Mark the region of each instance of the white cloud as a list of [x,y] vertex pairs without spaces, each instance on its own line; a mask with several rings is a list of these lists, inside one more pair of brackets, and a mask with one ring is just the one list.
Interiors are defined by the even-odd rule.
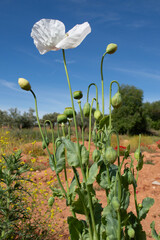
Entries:
[[20,91],[16,86],[16,84],[12,82],[6,81],[8,80],[0,79],[0,84],[8,88],[16,91]]
[[130,69],[118,68],[113,68],[113,70],[114,70],[126,73],[137,75],[149,78],[151,79],[160,80],[160,74],[159,72],[155,73],[151,73],[144,70],[144,71]]

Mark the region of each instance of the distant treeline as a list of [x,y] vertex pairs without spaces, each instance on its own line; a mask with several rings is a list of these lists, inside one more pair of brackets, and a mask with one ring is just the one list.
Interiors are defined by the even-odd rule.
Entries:
[[[149,103],[150,102],[143,103],[143,92],[141,89],[137,89],[135,86],[123,85],[119,88],[122,96],[122,104],[120,108],[112,110],[112,124],[115,129],[121,134],[128,134],[132,135],[142,133],[146,133],[150,131],[150,129],[160,130],[160,101]],[[29,128],[33,127],[37,125],[34,109],[30,108],[29,111],[22,114],[20,112],[17,108],[12,108],[8,111],[4,111],[0,110],[0,126],[2,127],[4,126],[20,128]],[[60,113],[53,112],[55,113],[50,113],[43,116],[40,120],[41,124],[43,124],[45,120],[50,120],[54,127],[57,120],[57,115]],[[80,113],[77,113],[76,117],[77,119],[77,123],[80,128],[82,127]],[[84,118],[84,129],[88,128],[89,125],[88,118]],[[93,115],[92,117],[92,125],[94,122]],[[93,113],[95,109],[91,112]]]

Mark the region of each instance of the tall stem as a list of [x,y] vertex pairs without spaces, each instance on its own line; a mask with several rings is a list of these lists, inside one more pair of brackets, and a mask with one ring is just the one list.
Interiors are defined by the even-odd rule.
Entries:
[[78,101],[80,112],[81,117],[82,131],[82,140],[84,146],[84,126],[83,115],[81,106],[81,102],[79,99]]
[[77,142],[78,150],[79,148],[79,144],[78,131],[76,119],[74,104],[73,100],[73,96],[70,82],[67,68],[66,63],[65,53],[64,49],[62,49],[63,55],[64,66],[65,70],[68,83],[70,93],[72,106],[73,112],[73,116],[75,128]]
[[95,97],[94,99],[93,97],[91,104],[89,118],[89,137],[88,150],[90,152],[91,136],[91,121],[92,113],[93,101],[95,100],[96,101]]
[[98,97],[98,89],[96,84],[95,83],[91,83],[88,87],[87,94],[87,103],[89,100],[89,91],[91,86],[94,85],[96,88],[96,110],[99,110]]
[[103,75],[103,62],[104,58],[107,53],[108,52],[105,52],[102,57],[101,62],[101,78],[102,92],[102,112],[104,118],[104,88]]
[[69,121],[68,132],[69,140],[71,140],[71,123],[72,119],[69,119],[68,123]]
[[63,57],[64,65],[65,70],[68,83],[71,99],[73,112],[73,116],[75,127],[77,142],[78,151],[78,155],[79,157],[81,170],[86,187],[87,191],[87,193],[89,201],[89,205],[90,211],[92,222],[93,230],[95,234],[95,240],[98,240],[98,235],[97,235],[95,222],[93,210],[92,205],[92,200],[89,189],[87,183],[86,175],[85,174],[82,163],[82,158],[81,158],[79,142],[78,136],[78,132],[76,120],[74,104],[73,100],[73,96],[70,83],[68,72],[66,64],[65,54],[64,49],[62,49],[63,53]]
[[45,124],[48,122],[50,125],[52,134],[52,138],[53,150],[54,159],[56,159],[55,152],[55,145],[54,134],[53,125],[51,121],[49,120],[45,120],[44,125],[45,128]]
[[[39,128],[43,141],[45,142],[45,140],[42,130],[39,119],[38,112],[37,101],[35,93],[31,90],[30,90],[35,100],[35,107],[37,120]],[[63,192],[63,193],[67,199],[67,195],[65,190],[63,186],[59,177],[59,174],[56,173],[57,178],[60,186]],[[46,143],[46,148],[50,158],[52,159],[52,156],[48,148],[47,144]],[[55,161],[53,160],[54,169],[56,169]]]

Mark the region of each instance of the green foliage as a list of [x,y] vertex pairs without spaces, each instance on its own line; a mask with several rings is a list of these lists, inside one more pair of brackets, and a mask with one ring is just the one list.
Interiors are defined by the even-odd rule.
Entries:
[[54,126],[57,121],[57,116],[60,114],[55,112],[53,113],[51,113],[43,115],[42,120],[41,118],[41,122],[43,125],[46,120],[50,120],[53,125],[54,128]]
[[152,236],[155,240],[160,240],[160,234],[158,235],[155,229],[155,222],[154,221],[150,224]]
[[160,101],[156,101],[151,103],[147,102],[143,104],[144,111],[147,117],[147,121],[149,128],[154,128],[152,129],[159,130],[160,128]]
[[143,110],[143,103],[142,105],[143,97],[143,91],[133,86],[126,85],[122,85],[120,88],[120,92],[122,97],[122,103],[121,107],[117,109],[113,109],[112,114],[113,123],[112,123],[114,128],[120,133],[122,134],[126,134],[135,135],[141,133],[146,132],[147,128],[147,124],[144,111]]
[[[23,182],[31,180],[24,178],[24,173],[28,171],[28,167],[26,164],[22,164],[21,159],[21,152],[19,151],[11,155],[7,156],[2,156],[4,160],[0,165],[0,222],[0,239],[28,239],[32,237],[34,225],[31,225],[30,220],[30,215],[27,211],[27,206],[23,198],[28,194],[29,194],[22,183]],[[29,230],[32,230],[31,233]],[[28,231],[27,229],[28,225]]]

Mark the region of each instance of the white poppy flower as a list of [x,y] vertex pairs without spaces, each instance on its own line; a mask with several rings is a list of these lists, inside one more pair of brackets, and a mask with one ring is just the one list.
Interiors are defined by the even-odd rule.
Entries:
[[82,24],[78,24],[72,28],[69,32],[65,33],[65,26],[62,22],[58,20],[48,19],[41,19],[41,20],[34,24],[33,28],[32,29],[31,36],[33,39],[36,46],[40,53],[40,54],[44,54],[49,51],[53,50],[54,51],[61,49],[65,49],[74,48],[78,46],[83,40],[91,31],[91,28],[88,22],[86,22]]

